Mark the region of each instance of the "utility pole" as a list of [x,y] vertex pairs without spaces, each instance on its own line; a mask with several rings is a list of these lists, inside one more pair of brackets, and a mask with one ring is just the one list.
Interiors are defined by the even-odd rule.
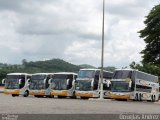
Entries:
[[104,55],[104,22],[105,8],[105,0],[103,0],[103,12],[102,25],[102,47],[101,60],[101,77],[100,90],[100,99],[104,99],[103,96],[104,96],[103,93],[104,95],[103,90],[103,69]]

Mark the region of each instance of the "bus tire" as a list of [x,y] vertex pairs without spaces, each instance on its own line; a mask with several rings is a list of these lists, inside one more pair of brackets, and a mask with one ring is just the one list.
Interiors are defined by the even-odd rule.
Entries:
[[138,101],[138,93],[136,93],[135,97],[135,101]]
[[29,91],[27,89],[24,93],[23,97],[28,97],[29,95]]

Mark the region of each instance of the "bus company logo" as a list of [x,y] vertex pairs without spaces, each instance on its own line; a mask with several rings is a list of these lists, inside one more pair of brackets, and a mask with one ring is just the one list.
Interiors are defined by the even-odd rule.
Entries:
[[142,85],[147,86],[148,85],[146,81],[142,80],[139,80],[139,83]]
[[2,120],[18,120],[18,115],[10,114],[2,114]]

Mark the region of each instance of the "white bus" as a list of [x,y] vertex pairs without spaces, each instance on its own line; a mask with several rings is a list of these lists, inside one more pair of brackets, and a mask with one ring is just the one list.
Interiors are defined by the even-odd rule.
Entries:
[[30,95],[34,95],[36,97],[45,97],[43,96],[48,97],[50,97],[50,90],[49,85],[50,87],[49,81],[51,80],[53,73],[35,73],[34,75],[33,73],[30,81],[29,90],[30,92],[29,93]]
[[24,95],[22,96],[27,97],[29,94],[29,83],[31,76],[30,74],[24,73],[11,73],[7,74],[7,75],[5,79],[3,79],[3,83],[5,84],[4,93],[5,94],[11,94],[14,98],[15,96]]
[[[79,74],[78,72],[78,76],[76,80],[76,85],[75,92],[76,96],[81,98],[83,99],[94,98],[98,98],[100,95],[100,80],[101,82],[100,71],[102,70],[98,69],[80,69]],[[113,73],[112,72],[104,71],[103,72],[103,88],[104,98],[108,98],[109,97],[109,93],[111,90],[111,83],[110,81],[113,75]]]
[[129,99],[137,101],[140,101],[145,100],[155,102],[153,101],[158,101],[159,84],[158,77],[153,75],[142,72],[137,70],[127,69],[125,69],[115,70],[113,78],[111,82],[112,85],[111,90],[111,98],[116,99]]
[[77,74],[76,73],[68,72],[57,72],[59,73],[54,73],[54,74],[50,82],[51,93],[50,93],[52,97],[57,96],[59,98],[64,98],[66,97],[75,98],[75,92],[74,94],[75,86],[75,81],[77,77]]

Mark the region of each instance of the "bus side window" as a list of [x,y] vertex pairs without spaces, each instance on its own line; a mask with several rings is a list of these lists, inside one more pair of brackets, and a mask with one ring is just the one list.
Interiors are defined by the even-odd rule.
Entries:
[[108,85],[107,81],[106,83],[103,83],[103,90],[111,90],[111,84],[110,82],[108,87],[107,83]]

